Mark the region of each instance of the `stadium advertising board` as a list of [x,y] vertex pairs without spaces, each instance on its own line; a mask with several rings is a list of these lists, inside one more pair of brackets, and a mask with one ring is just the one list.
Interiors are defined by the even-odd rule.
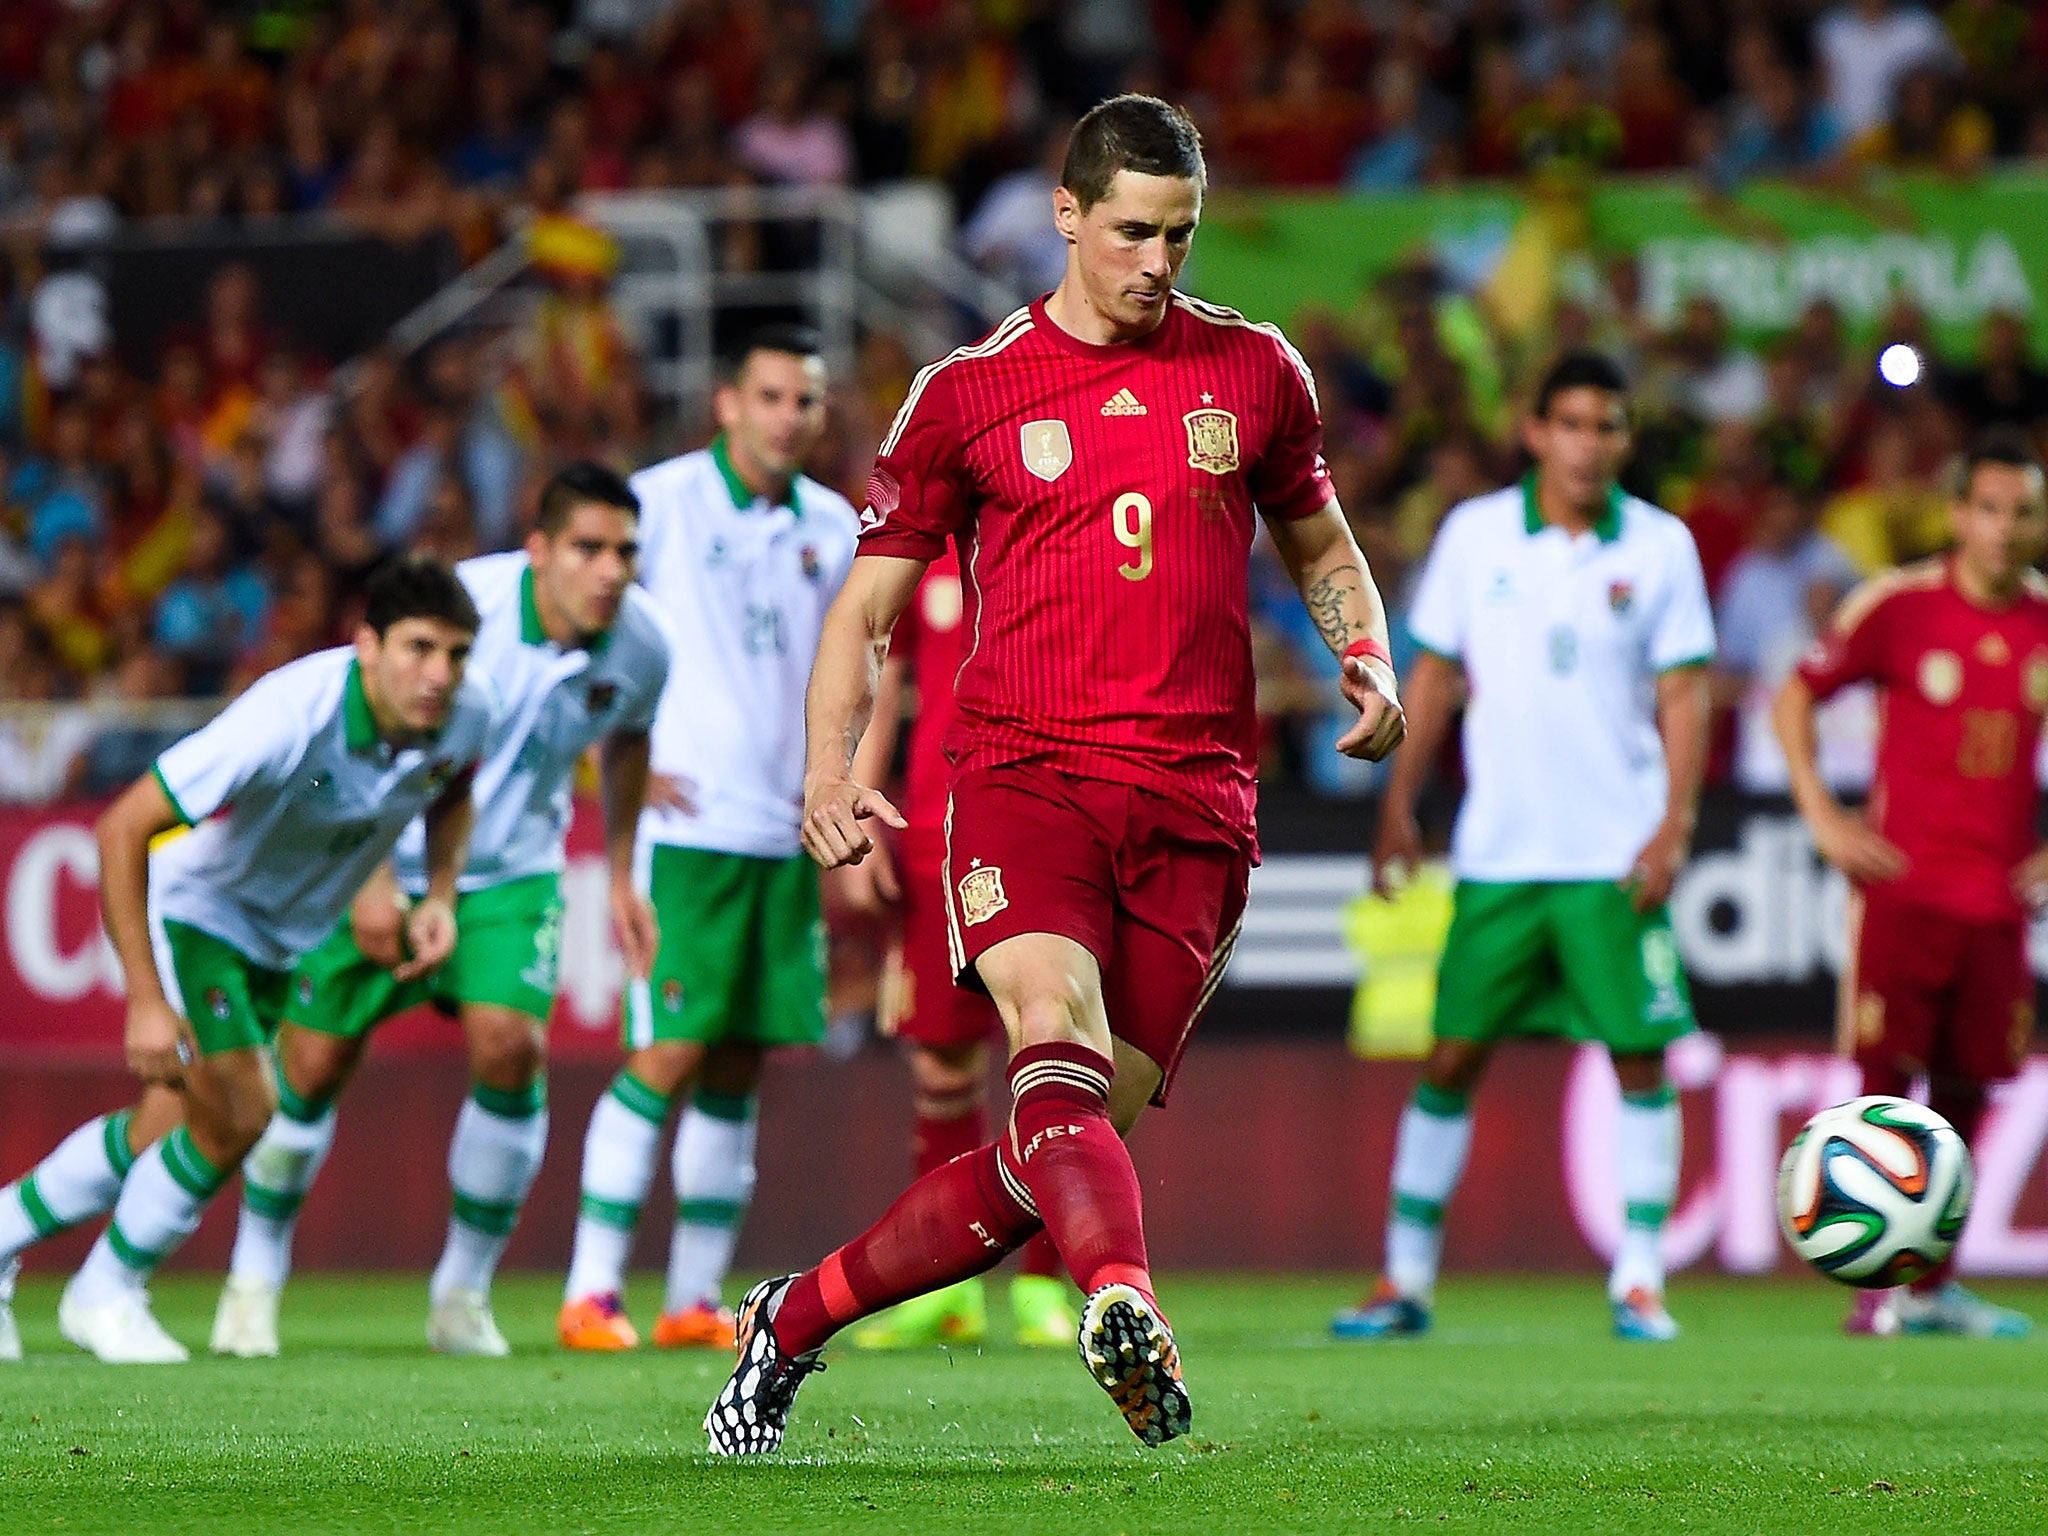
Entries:
[[[1595,184],[1588,199],[1586,229],[1594,252],[1636,252],[1644,315],[1659,328],[1672,325],[1690,293],[1708,293],[1720,303],[1737,332],[1753,338],[1785,329],[1815,297],[1834,301],[1853,333],[1866,337],[1899,296],[1926,311],[1944,353],[1972,353],[1978,324],[1991,311],[2012,311],[2031,317],[2036,347],[2048,345],[2048,246],[2023,234],[2048,222],[2048,177],[2026,170],[2003,170],[1964,182],[1932,177],[1898,177],[1877,192],[1849,198],[1779,183],[1751,182],[1729,197],[1707,199],[1691,181],[1616,179]],[[1286,321],[1304,305],[1346,312],[1377,277],[1420,254],[1430,256],[1462,289],[1498,295],[1510,310],[1552,274],[1567,290],[1591,270],[1566,250],[1555,214],[1510,187],[1461,185],[1412,193],[1219,199],[1206,216],[1192,282],[1198,293],[1259,318]],[[1275,310],[1275,294],[1288,295],[1286,313]]]

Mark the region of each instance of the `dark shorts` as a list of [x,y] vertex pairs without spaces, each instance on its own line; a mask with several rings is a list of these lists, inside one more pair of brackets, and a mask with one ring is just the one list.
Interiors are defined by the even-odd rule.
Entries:
[[2033,1029],[2035,986],[2028,959],[2025,923],[2019,919],[1975,923],[1903,903],[1879,893],[1857,892],[1850,902],[1850,967],[1844,978],[1839,1035],[1844,1051],[1866,1067],[1959,1076],[1982,1082],[2006,1081],[2020,1070]]
[[900,836],[895,847],[901,893],[897,934],[885,968],[879,1017],[882,1033],[911,1043],[943,1050],[956,1050],[1003,1038],[1000,1017],[986,994],[957,985],[949,955],[942,832],[911,831]]
[[955,777],[949,802],[944,876],[950,965],[963,984],[980,988],[974,961],[997,943],[1020,934],[1044,931],[1068,937],[1093,953],[1099,965],[1111,1033],[1158,1064],[1163,1074],[1154,1102],[1163,1103],[1196,1020],[1220,979],[1245,909],[1251,856],[1191,809],[1151,791],[1024,765],[972,769]]

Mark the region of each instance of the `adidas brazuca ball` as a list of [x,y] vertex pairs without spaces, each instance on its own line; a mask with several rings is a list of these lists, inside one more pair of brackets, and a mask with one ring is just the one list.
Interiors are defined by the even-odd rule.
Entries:
[[1973,1194],[1973,1169],[1967,1146],[1946,1119],[1921,1104],[1895,1097],[1867,1096],[1822,1110],[1807,1122],[1788,1147],[1779,1169],[1777,1200],[1781,1228],[1793,1251],[1825,1275],[1856,1287],[1877,1288],[1909,1283],[1925,1275],[1950,1254],[1967,1218]]

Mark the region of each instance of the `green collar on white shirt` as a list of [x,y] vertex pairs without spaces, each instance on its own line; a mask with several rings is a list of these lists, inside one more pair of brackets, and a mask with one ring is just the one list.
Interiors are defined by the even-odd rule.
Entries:
[[[546,633],[538,608],[534,590],[534,574],[529,564],[522,572],[520,582],[521,640],[527,645],[542,646],[550,644],[550,637]],[[604,655],[611,641],[612,633],[609,628],[584,639],[580,648],[586,650],[594,660]]]
[[[1616,485],[1609,488],[1606,511],[1593,526],[1593,531],[1600,542],[1611,543],[1620,537],[1625,493]],[[1537,471],[1532,468],[1522,481],[1526,532],[1533,537],[1547,525],[1539,503]]]
[[[721,433],[713,439],[709,450],[716,466],[728,489],[736,509],[743,512],[751,509],[758,498],[741,477],[732,462],[725,435]],[[786,506],[801,518],[802,512],[796,493],[796,476],[792,475],[775,494],[767,498],[772,506]]]

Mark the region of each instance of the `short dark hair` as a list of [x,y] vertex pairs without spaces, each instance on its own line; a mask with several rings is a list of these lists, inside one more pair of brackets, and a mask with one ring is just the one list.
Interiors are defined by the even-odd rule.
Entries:
[[408,619],[436,620],[473,635],[480,628],[480,617],[470,594],[451,566],[431,556],[409,555],[393,559],[378,569],[366,583],[364,621],[381,639],[395,623]]
[[1184,178],[1205,186],[1206,172],[1199,130],[1185,110],[1157,98],[1134,93],[1115,96],[1094,106],[1077,123],[1068,144],[1061,182],[1085,212],[1107,197],[1117,173],[1126,170],[1146,175]]
[[625,478],[604,465],[588,460],[580,460],[571,463],[556,472],[545,485],[539,499],[535,526],[551,539],[560,533],[577,506],[594,503],[638,514],[641,506]]
[[822,339],[815,327],[791,322],[775,322],[758,326],[745,333],[739,345],[730,355],[727,370],[727,380],[736,380],[752,357],[757,353],[768,352],[808,359],[822,356]]
[[1959,500],[1969,494],[1977,471],[1982,466],[1989,465],[2042,472],[2041,460],[2025,433],[2014,425],[2001,423],[1990,427],[1976,437],[1961,458],[1954,481],[1955,496]]
[[1539,418],[1547,417],[1556,395],[1573,389],[1590,388],[1621,397],[1625,404],[1630,382],[1621,365],[1608,354],[1590,349],[1573,349],[1563,354],[1542,377],[1533,400],[1532,413]]

